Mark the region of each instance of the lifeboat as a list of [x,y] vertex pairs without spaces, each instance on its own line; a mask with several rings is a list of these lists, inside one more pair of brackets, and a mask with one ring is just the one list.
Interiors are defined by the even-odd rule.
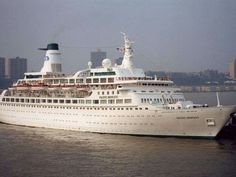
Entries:
[[90,91],[90,87],[87,85],[77,85],[76,88],[77,91]]
[[63,89],[61,90],[67,91],[71,91],[75,89],[74,85],[69,86],[71,85],[67,85],[60,87]]
[[31,90],[36,91],[48,90],[47,89],[47,85],[43,84],[44,83],[38,83],[40,84],[32,85],[31,86]]
[[39,91],[46,90],[48,88],[44,86],[31,86],[31,90],[35,91]]
[[52,86],[48,87],[48,90],[51,91],[57,91],[61,90],[61,87],[59,86]]
[[8,90],[13,91],[17,90],[16,89],[16,87],[9,87]]
[[27,85],[20,85],[16,87],[16,90],[21,91],[30,90],[30,87]]

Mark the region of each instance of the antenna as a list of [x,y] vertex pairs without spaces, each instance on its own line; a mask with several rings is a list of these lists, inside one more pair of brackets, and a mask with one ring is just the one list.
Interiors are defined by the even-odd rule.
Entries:
[[217,101],[217,107],[223,106],[221,105],[220,104],[219,95],[217,91],[216,93]]

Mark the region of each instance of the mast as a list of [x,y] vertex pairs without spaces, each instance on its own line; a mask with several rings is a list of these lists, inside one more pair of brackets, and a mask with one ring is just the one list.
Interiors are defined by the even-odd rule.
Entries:
[[122,63],[122,67],[125,68],[133,68],[134,65],[133,64],[132,57],[133,59],[133,53],[132,44],[135,43],[130,41],[125,33],[122,33],[124,37],[124,54]]

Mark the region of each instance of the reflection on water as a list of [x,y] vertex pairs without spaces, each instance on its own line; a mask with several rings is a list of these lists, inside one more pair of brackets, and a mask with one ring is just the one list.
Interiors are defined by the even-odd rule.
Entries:
[[37,128],[23,127],[10,125],[0,124],[0,177],[20,176],[24,177],[31,176],[53,177],[72,176],[97,176],[138,176],[142,177],[147,176],[168,176],[172,177],[179,176],[183,177],[196,176],[214,176],[219,177],[226,176],[235,176],[236,172],[235,163],[236,165],[236,142],[232,140],[222,140],[218,141],[210,140],[191,139],[165,138],[138,136],[114,135],[78,132]]

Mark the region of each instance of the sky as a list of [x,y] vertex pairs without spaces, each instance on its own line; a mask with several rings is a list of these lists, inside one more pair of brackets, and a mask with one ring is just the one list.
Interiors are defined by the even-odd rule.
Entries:
[[115,49],[123,45],[123,38],[120,32],[125,32],[134,44],[134,62],[136,67],[140,67],[146,70],[185,72],[196,72],[208,69],[218,70],[221,72],[226,72],[228,68],[228,63],[236,57],[236,0],[0,0],[0,57],[14,57],[19,56],[28,59],[28,71],[39,71],[43,64],[44,53],[36,49],[42,47],[46,47],[47,43],[54,42],[58,43],[62,53],[63,67],[64,71],[72,73],[82,69],[87,68],[87,64],[90,58],[90,52],[95,51],[99,48],[107,53],[107,58],[114,59],[123,55]]

